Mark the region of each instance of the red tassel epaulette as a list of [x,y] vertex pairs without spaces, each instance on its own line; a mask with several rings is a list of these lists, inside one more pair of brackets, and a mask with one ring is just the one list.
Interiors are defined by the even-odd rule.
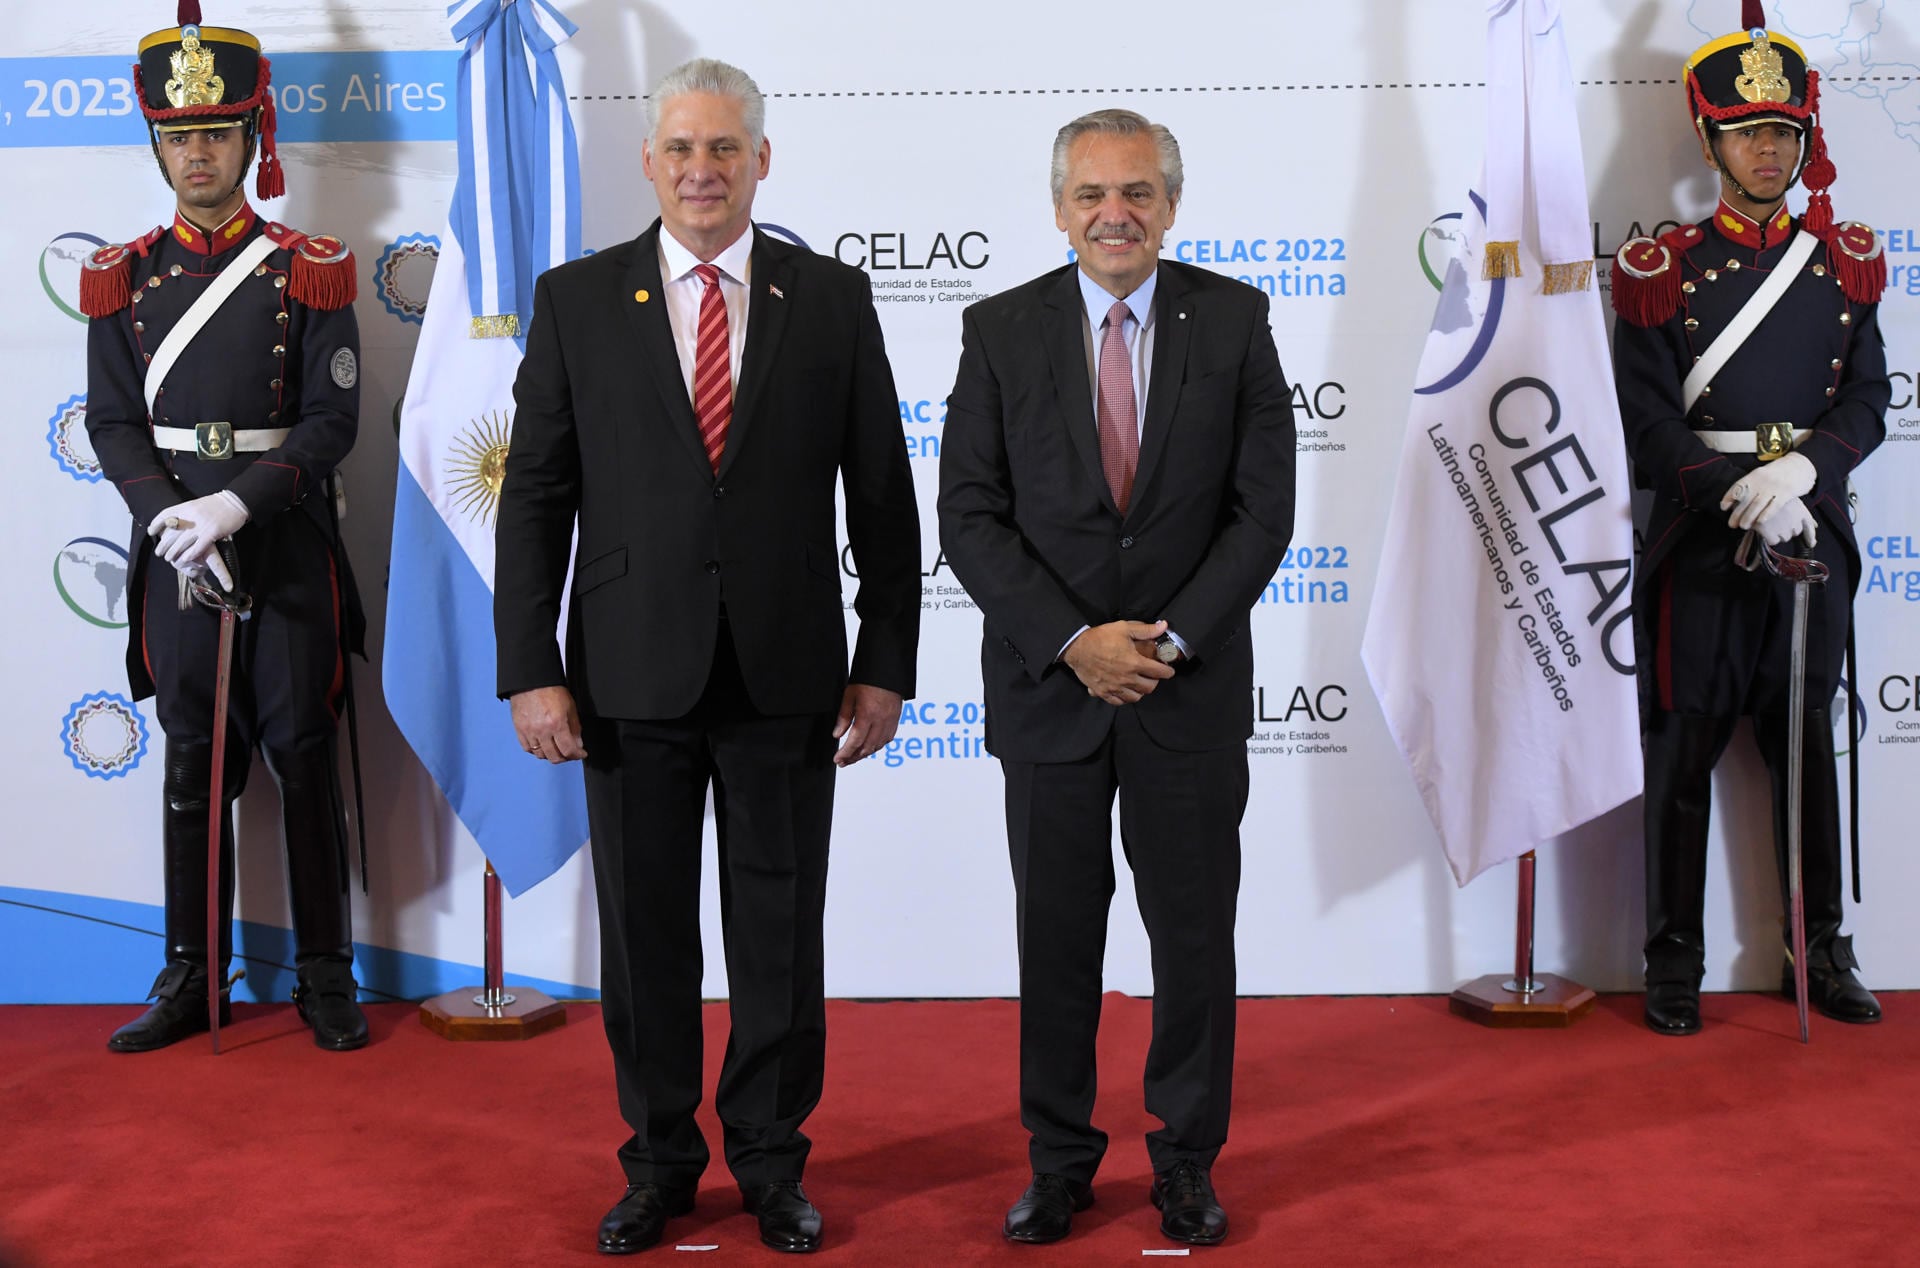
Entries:
[[1887,287],[1887,268],[1883,242],[1871,226],[1851,221],[1836,226],[1827,242],[1827,261],[1829,270],[1839,281],[1844,294],[1854,303],[1878,303]]
[[1628,240],[1617,253],[1612,266],[1611,297],[1617,315],[1636,326],[1651,327],[1662,324],[1678,311],[1681,297],[1681,259],[1686,249],[1701,239],[1701,230],[1690,224],[1674,230],[1658,239],[1643,236]]
[[156,227],[146,235],[129,243],[106,245],[91,253],[83,263],[79,299],[81,311],[90,319],[111,316],[130,304],[132,287],[131,278],[132,260],[137,255],[143,257],[165,230]]
[[277,224],[268,224],[264,231],[281,247],[292,252],[287,291],[290,298],[317,309],[332,310],[343,308],[353,303],[357,296],[357,268],[353,255],[340,238],[324,235],[306,235]]

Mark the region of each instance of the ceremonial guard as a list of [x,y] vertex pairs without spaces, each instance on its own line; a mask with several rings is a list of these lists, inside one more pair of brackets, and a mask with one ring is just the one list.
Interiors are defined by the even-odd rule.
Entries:
[[[353,975],[346,839],[334,739],[349,652],[360,652],[363,620],[338,536],[332,473],[356,439],[358,397],[355,263],[342,242],[266,221],[249,203],[242,183],[258,151],[258,195],[277,198],[285,186],[275,147],[269,63],[250,33],[201,25],[198,0],[182,0],[178,25],[143,38],[133,79],[162,174],[177,196],[176,216],[138,239],[96,251],[83,267],[82,306],[89,318],[87,429],[100,462],[134,516],[128,667],[135,698],[153,695],[166,738],[164,777],[165,967],[152,988],[152,1007],[109,1039],[113,1051],[147,1051],[207,1030],[214,1019],[208,981],[210,924],[217,924],[218,1020],[227,1014],[234,867],[231,811],[257,745],[280,788],[296,954],[296,1004],[323,1049],[357,1049],[369,1038]],[[208,921],[210,812],[220,806],[219,918]]]
[[[1722,196],[1708,220],[1624,244],[1614,264],[1615,366],[1626,439],[1638,482],[1655,493],[1636,593],[1643,682],[1647,915],[1645,1019],[1654,1032],[1681,1035],[1700,1029],[1699,989],[1704,967],[1703,908],[1711,774],[1740,716],[1749,715],[1772,783],[1772,816],[1784,896],[1793,886],[1789,873],[1793,588],[1760,566],[1767,547],[1808,555],[1830,571],[1830,583],[1814,587],[1804,631],[1803,781],[1800,785],[1807,991],[1814,1008],[1843,1022],[1877,1022],[1881,1008],[1856,977],[1851,938],[1842,935],[1842,872],[1832,706],[1850,636],[1851,596],[1860,574],[1848,476],[1883,440],[1890,388],[1876,306],[1886,283],[1882,244],[1868,225],[1834,220],[1827,192],[1835,178],[1819,122],[1819,79],[1791,38],[1766,30],[1762,4],[1746,0],[1743,30],[1709,42],[1687,58],[1683,85],[1705,160],[1718,174]],[[1797,180],[1810,191],[1805,217],[1793,218],[1785,200]],[[1789,943],[1782,990],[1793,996],[1795,964]]]

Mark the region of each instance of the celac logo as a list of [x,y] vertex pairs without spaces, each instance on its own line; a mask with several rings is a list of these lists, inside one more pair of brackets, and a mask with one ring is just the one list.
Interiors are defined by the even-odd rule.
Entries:
[[39,277],[45,293],[55,306],[71,318],[83,322],[89,320],[78,308],[79,281],[85,260],[96,248],[107,245],[102,239],[83,232],[68,232],[54,239],[42,250],[39,263]]
[[[1431,334],[1420,370],[1422,377],[1432,374],[1438,376],[1414,390],[1421,395],[1441,394],[1464,382],[1478,368],[1493,343],[1504,302],[1506,278],[1482,279],[1479,269],[1467,267],[1474,253],[1476,230],[1461,213],[1448,213],[1435,219],[1422,233],[1419,246],[1420,263],[1428,278],[1442,290],[1431,324]],[[1448,246],[1445,275],[1435,274],[1429,244]],[[1486,204],[1478,194],[1469,190],[1479,228],[1485,228]]]
[[122,629],[128,626],[126,598],[129,558],[125,549],[113,542],[95,537],[81,537],[68,542],[55,556],[53,574],[55,586],[62,599],[75,614],[92,625],[107,629]]
[[404,235],[388,245],[375,266],[374,279],[380,300],[391,314],[403,321],[422,324],[431,284],[439,254],[440,243],[437,237],[424,234]]
[[50,419],[47,437],[53,458],[59,466],[76,480],[98,482],[102,477],[101,465],[92,447],[85,427],[86,397],[81,394],[71,397],[57,408]]
[[91,778],[110,779],[122,776],[136,768],[147,749],[148,733],[145,720],[131,701],[114,693],[98,692],[85,696],[71,707],[62,725],[62,747],[75,768]]

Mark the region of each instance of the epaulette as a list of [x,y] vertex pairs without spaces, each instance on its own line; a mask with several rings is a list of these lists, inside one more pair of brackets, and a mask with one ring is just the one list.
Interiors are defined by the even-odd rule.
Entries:
[[326,235],[307,235],[277,223],[268,223],[263,231],[278,246],[291,252],[293,257],[289,272],[287,293],[290,298],[315,309],[336,310],[352,304],[357,296],[357,269],[352,253],[341,239]]
[[1644,328],[1662,324],[1677,312],[1682,292],[1680,258],[1704,236],[1696,225],[1684,225],[1657,238],[1642,236],[1627,240],[1616,255],[1612,269],[1611,297],[1614,308],[1619,317]]
[[79,298],[81,311],[90,318],[108,317],[128,306],[131,300],[131,268],[135,255],[143,257],[165,232],[164,227],[156,227],[144,236],[126,243],[106,245],[91,253],[83,263]]
[[1829,270],[1840,283],[1843,293],[1854,303],[1878,303],[1887,286],[1887,268],[1883,242],[1872,227],[1857,221],[1848,221],[1836,226],[1827,241],[1827,262]]

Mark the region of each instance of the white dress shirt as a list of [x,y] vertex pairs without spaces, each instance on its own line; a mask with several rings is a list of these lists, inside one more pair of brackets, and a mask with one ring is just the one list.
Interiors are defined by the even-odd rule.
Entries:
[[730,380],[737,396],[749,311],[750,258],[753,236],[751,227],[710,261],[701,261],[663,226],[659,236],[659,263],[668,315],[688,397],[692,402],[700,308],[705,285],[692,270],[701,263],[711,263],[720,270],[720,285],[727,312],[730,347]]

